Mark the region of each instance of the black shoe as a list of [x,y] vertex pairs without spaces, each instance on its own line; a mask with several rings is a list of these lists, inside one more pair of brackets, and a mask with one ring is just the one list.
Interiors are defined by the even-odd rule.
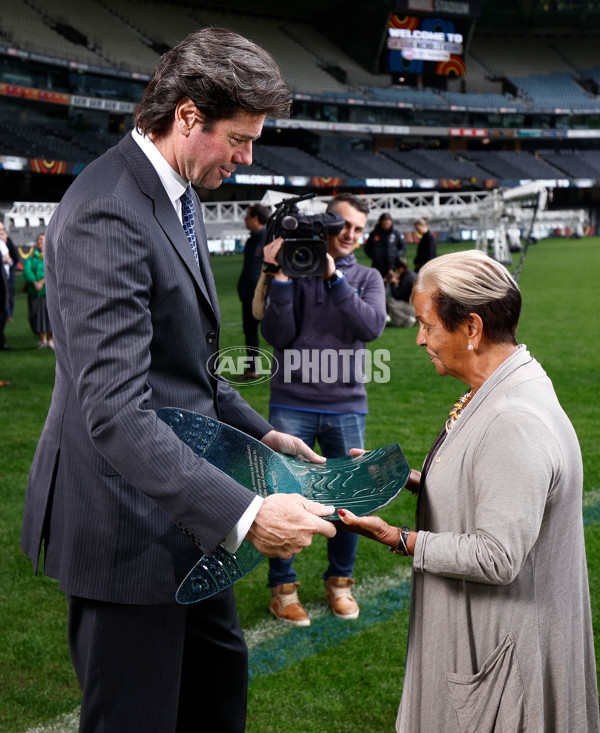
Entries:
[[1,345],[0,350],[3,350],[14,351],[14,348],[9,346],[6,344],[2,346]]

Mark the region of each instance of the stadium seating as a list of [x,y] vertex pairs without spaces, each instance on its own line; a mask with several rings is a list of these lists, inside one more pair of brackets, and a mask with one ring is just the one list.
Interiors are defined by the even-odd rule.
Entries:
[[[208,25],[230,28],[259,43],[277,59],[291,88],[295,91],[311,94],[317,94],[329,91],[348,91],[347,86],[336,79],[324,70],[325,63],[318,53],[318,48],[307,47],[289,33],[289,23],[284,26],[278,20],[226,12],[220,12],[203,8],[190,8],[187,12],[194,22],[188,29]],[[302,24],[298,23],[293,26],[299,28]]]
[[85,37],[97,56],[96,62],[104,66],[143,72],[154,67],[158,61],[159,55],[145,44],[139,34],[108,10],[97,3],[86,3],[85,12],[81,12],[81,0],[32,0],[45,15],[69,24]]
[[[320,96],[344,103],[354,100],[426,110],[456,108],[478,110],[552,110],[558,107],[573,109],[600,109],[600,100],[583,90],[574,80],[586,76],[600,81],[600,67],[590,68],[589,60],[595,52],[594,41],[584,38],[580,44],[569,38],[558,41],[530,37],[474,35],[466,57],[468,77],[481,93],[465,92],[392,87],[388,75],[369,72],[309,23],[298,20],[281,20],[187,4],[179,6],[154,0],[98,0],[87,5],[83,14],[79,0],[4,0],[0,37],[18,47],[80,62],[150,74],[161,52],[177,43],[194,28],[208,25],[229,27],[264,45],[279,61],[292,90],[297,93]],[[509,79],[520,91],[521,97],[483,91],[483,86],[501,78]],[[52,27],[61,21],[87,41],[84,45],[74,43]]]
[[[164,50],[175,45],[190,33],[194,26],[195,22],[184,9],[155,0],[111,0],[101,0],[103,6],[115,17],[128,26],[141,37],[153,40],[159,50],[162,44]],[[146,71],[151,71],[148,67]],[[168,18],[168,22],[164,21]]]
[[8,121],[0,121],[0,137],[3,147],[2,154],[33,158],[42,158],[84,163],[89,163],[117,142],[121,136],[115,134],[107,133],[89,133],[57,125],[53,126],[44,125],[24,124]]
[[[390,76],[366,70],[310,23],[297,19],[280,19],[187,3],[179,5],[153,0],[93,0],[81,11],[81,0],[4,0],[0,31],[0,42],[62,59],[112,69],[114,74],[57,74],[50,84],[41,66],[0,67],[0,82],[109,100],[139,101],[144,76],[151,73],[160,54],[180,41],[195,27],[225,25],[260,43],[276,57],[297,100],[297,119],[390,125],[486,127],[485,119],[512,111],[522,121],[525,113],[553,112],[557,109],[600,110],[600,97],[594,94],[594,83],[600,87],[600,66],[593,63],[598,56],[594,39],[505,36],[475,33],[466,56],[467,78],[449,82],[448,90],[392,86]],[[458,180],[463,185],[480,185],[484,180],[513,181],[532,178],[600,179],[600,154],[547,151],[537,157],[528,152],[479,150],[393,149],[400,139],[370,137],[378,132],[357,130],[365,149],[356,150],[347,137],[312,137],[310,153],[299,146],[271,146],[261,140],[255,147],[253,165],[238,172],[259,175],[311,178],[341,178],[352,185],[367,179]],[[92,113],[47,114],[42,103],[33,111],[20,100],[6,100],[0,116],[0,155],[67,161],[72,164],[86,164],[117,142],[121,135],[102,131]],[[131,124],[131,115],[111,121],[111,128]],[[117,74],[118,70],[140,72],[142,80],[134,74]],[[519,96],[501,92],[508,84]],[[78,129],[78,117],[85,118],[86,129]],[[65,27],[74,31],[70,41],[65,32]]]
[[490,93],[470,93],[448,92],[441,92],[440,96],[444,99],[452,106],[475,110],[481,109],[486,110],[498,110],[502,109],[523,110],[524,106],[520,100],[508,94],[503,95]]
[[572,72],[553,72],[546,74],[532,74],[525,76],[510,76],[510,81],[520,89],[522,93],[532,100],[533,106],[537,108],[553,110],[557,108],[578,109],[600,109],[600,101],[584,91],[576,82]]
[[362,150],[344,150],[329,149],[320,151],[318,157],[322,160],[334,166],[350,178],[365,179],[369,178],[388,179],[412,178],[413,174],[407,169],[385,156]]
[[562,150],[558,152],[552,151],[540,151],[540,156],[555,168],[571,179],[587,179],[596,180],[600,179],[600,153],[597,151],[584,151]]
[[445,150],[395,150],[391,149],[380,151],[386,156],[406,167],[410,172],[410,177],[415,177],[439,180],[443,179],[482,180],[488,177],[481,168],[468,161],[462,160],[449,151]]
[[254,149],[254,160],[256,164],[273,175],[288,176],[321,177],[339,177],[343,172],[327,161],[318,159],[296,147],[256,145]]
[[593,60],[598,59],[598,42],[596,37],[587,37],[583,34],[578,34],[575,36],[570,37],[566,35],[559,39],[553,39],[552,44],[561,57],[568,65],[570,70],[578,72],[581,76],[585,77],[587,69],[593,65]]
[[[32,4],[25,3],[20,0],[3,0],[1,20],[3,36],[18,48],[36,52],[60,58],[65,58],[89,64],[101,64],[101,58],[92,50],[69,40],[52,28],[49,22],[51,18],[42,11]],[[52,11],[51,17],[56,20]]]
[[474,34],[469,51],[488,71],[491,76],[498,77],[509,77],[533,74],[540,75],[556,72],[563,72],[572,71],[568,64],[551,44],[545,38],[537,38],[514,35],[510,36]]
[[[374,179],[400,179],[459,180],[464,184],[480,184],[491,177],[500,180],[543,179],[600,179],[600,151],[545,151],[537,157],[528,152],[508,151],[462,151],[456,154],[444,149],[420,149],[410,150],[380,149],[377,153],[365,150],[324,149],[312,154],[293,146],[274,146],[259,142],[254,146],[253,165],[239,169],[240,174],[257,175],[339,178],[357,180]],[[113,133],[88,132],[58,125],[26,124],[4,120],[0,122],[0,138],[2,142],[2,154],[31,158],[46,158],[87,164],[119,141],[121,135]]]
[[547,180],[561,178],[560,172],[543,160],[535,157],[532,153],[521,151],[499,151],[495,152],[481,151],[464,151],[463,156],[474,163],[479,167],[488,172],[491,177],[501,180],[518,180],[541,179]]
[[431,90],[417,90],[410,88],[388,88],[366,87],[364,91],[367,96],[374,101],[387,102],[396,105],[401,104],[405,104],[419,108],[447,108],[447,105],[443,98]]

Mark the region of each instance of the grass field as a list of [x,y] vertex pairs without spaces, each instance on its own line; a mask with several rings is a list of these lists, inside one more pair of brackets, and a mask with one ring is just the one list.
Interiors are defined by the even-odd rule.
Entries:
[[[319,538],[294,561],[302,586],[299,593],[313,620],[311,628],[290,630],[278,624],[267,612],[266,562],[236,586],[240,615],[250,650],[250,684],[247,733],[382,733],[393,730],[401,690],[410,586],[409,562],[361,538],[355,573],[362,614],[356,622],[341,622],[327,612],[321,576],[325,568],[325,543]],[[29,730],[75,731],[79,690],[70,663],[66,639],[66,604],[52,579],[32,576],[30,565],[19,549],[20,521],[28,471],[52,391],[54,356],[50,351],[37,351],[26,318],[26,295],[18,294],[14,321],[6,326],[8,342],[16,351],[0,353],[0,379],[10,379],[11,387],[0,389],[1,440],[0,447],[0,484],[2,511],[0,518],[0,599],[1,607],[0,732],[19,733]],[[524,298],[524,310],[518,335],[547,370],[579,436],[584,458],[584,515],[597,653],[600,649],[600,469],[598,406],[600,402],[599,296],[600,238],[577,240],[549,240],[530,247],[519,282]],[[388,384],[369,384],[370,413],[367,422],[367,448],[399,441],[411,465],[419,467],[454,399],[463,391],[463,385],[452,378],[441,379],[415,341],[416,329],[387,329],[373,347],[390,349],[392,378]],[[212,258],[222,311],[222,346],[243,345],[240,305],[234,292],[242,257]],[[413,522],[415,498],[404,493],[380,514],[394,524]],[[239,387],[248,401],[266,417],[269,393],[268,384]]]

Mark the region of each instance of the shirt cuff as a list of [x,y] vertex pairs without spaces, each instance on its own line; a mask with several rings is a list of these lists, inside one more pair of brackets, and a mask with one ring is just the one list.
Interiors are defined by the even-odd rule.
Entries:
[[225,549],[232,554],[236,552],[244,539],[259,510],[263,500],[261,496],[256,496],[233,528],[222,543]]
[[343,277],[334,282],[328,290],[334,302],[339,302],[355,292],[354,288],[348,281],[344,274]]

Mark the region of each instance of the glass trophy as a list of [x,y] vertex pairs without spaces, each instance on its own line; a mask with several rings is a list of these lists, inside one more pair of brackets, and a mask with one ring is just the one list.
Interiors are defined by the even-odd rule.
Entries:
[[[391,444],[354,458],[329,459],[322,465],[275,452],[263,443],[240,431],[215,419],[177,408],[160,408],[156,413],[195,454],[204,459],[262,497],[277,493],[299,493],[309,499],[322,504],[348,509],[359,516],[370,514],[389,503],[405,485],[410,473],[410,468],[399,445]],[[182,582],[176,594],[176,600],[184,605],[205,599],[228,587],[257,567],[265,558],[249,541],[243,541],[235,553],[230,553],[221,545],[212,553],[202,557]],[[326,519],[337,520],[337,515],[329,515]]]

